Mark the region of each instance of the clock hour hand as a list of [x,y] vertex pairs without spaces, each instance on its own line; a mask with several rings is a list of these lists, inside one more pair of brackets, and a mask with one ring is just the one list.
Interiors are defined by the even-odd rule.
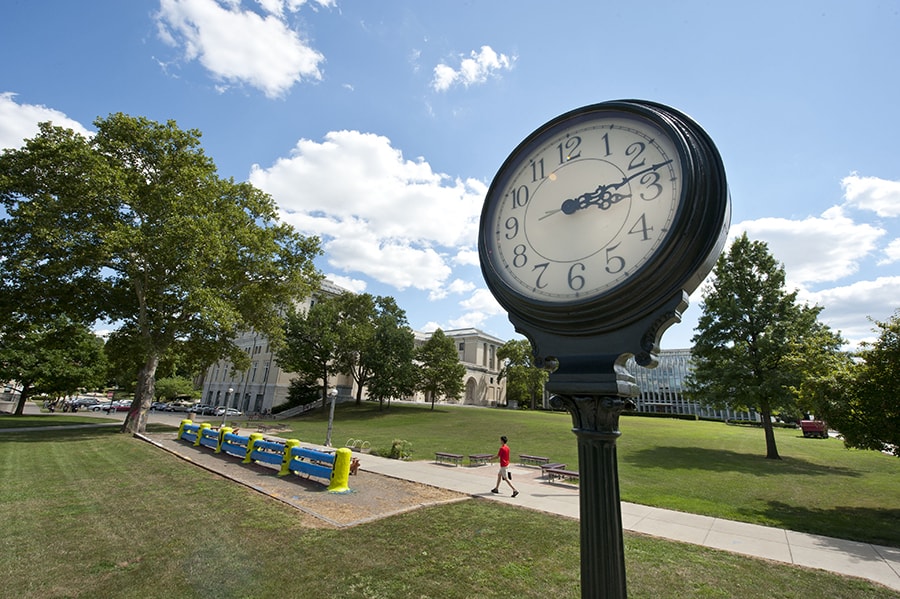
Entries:
[[538,220],[541,220],[559,212],[566,214],[572,214],[579,210],[595,204],[602,210],[608,209],[613,204],[618,202],[627,197],[630,197],[630,194],[625,195],[616,193],[611,193],[609,189],[616,189],[625,183],[615,183],[613,184],[601,185],[593,192],[588,192],[577,197],[564,200],[560,208],[548,211]]

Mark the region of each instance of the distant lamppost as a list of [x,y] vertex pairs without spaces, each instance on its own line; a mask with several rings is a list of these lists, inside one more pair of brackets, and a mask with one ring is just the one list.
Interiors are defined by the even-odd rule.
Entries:
[[327,391],[327,395],[331,402],[326,437],[325,444],[326,448],[331,446],[331,440],[336,399],[339,391],[333,387],[329,387]]
[[233,394],[234,390],[232,387],[229,387],[227,391],[223,408],[223,412],[222,427],[224,427],[226,422],[229,395]]

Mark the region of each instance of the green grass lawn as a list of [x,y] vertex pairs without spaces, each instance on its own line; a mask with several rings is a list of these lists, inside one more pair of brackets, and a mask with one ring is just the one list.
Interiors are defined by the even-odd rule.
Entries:
[[[624,501],[900,548],[900,459],[876,452],[845,449],[841,440],[804,438],[798,429],[775,429],[781,460],[766,460],[762,429],[721,423],[623,416],[620,420],[621,436],[617,444],[621,496]],[[373,448],[389,447],[394,438],[412,442],[412,459],[431,460],[436,450],[463,454],[496,452],[501,434],[508,435],[514,461],[518,453],[547,456],[577,468],[577,442],[568,413],[517,411],[446,406],[394,405],[380,412],[375,402],[361,405],[338,405],[334,423],[333,444],[342,445],[350,438],[368,440]],[[292,432],[278,434],[323,444],[327,414],[320,410],[302,418],[286,421]],[[248,430],[253,430],[253,423],[244,423]]]
[[[579,522],[488,501],[475,500],[420,510],[343,530],[310,527],[311,517],[194,466],[115,429],[82,429],[62,431],[0,434],[0,508],[5,516],[0,531],[0,569],[4,596],[26,598],[231,598],[338,597],[352,599],[551,597],[579,598]],[[631,598],[696,597],[787,598],[818,595],[841,599],[888,599],[897,593],[865,582],[669,541],[625,534],[628,591]],[[525,429],[504,430],[526,450],[524,433],[540,419],[540,429],[563,426],[566,421],[553,415],[526,415],[519,424],[519,415],[487,410],[468,410],[488,420],[505,413]],[[431,414],[397,409],[398,418],[419,420],[418,430],[429,431]],[[490,450],[497,432],[487,425],[490,435],[477,443],[477,449]],[[342,410],[338,413],[348,425],[353,418]],[[385,428],[390,419],[374,418]]]

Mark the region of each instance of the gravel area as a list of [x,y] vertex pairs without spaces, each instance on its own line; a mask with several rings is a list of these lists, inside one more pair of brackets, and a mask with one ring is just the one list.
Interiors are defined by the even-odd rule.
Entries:
[[345,493],[329,493],[327,489],[328,481],[294,474],[278,478],[274,466],[257,463],[244,465],[239,457],[217,454],[207,447],[195,447],[176,438],[176,433],[145,434],[144,439],[160,448],[196,465],[278,500],[312,517],[304,519],[304,523],[312,527],[342,527],[351,526],[427,506],[468,499],[465,494],[372,473],[365,470],[365,455],[360,456],[361,468],[349,480],[350,491]]

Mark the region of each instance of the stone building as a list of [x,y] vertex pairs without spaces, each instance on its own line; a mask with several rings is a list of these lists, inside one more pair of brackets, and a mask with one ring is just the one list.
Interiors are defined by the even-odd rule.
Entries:
[[[264,413],[286,402],[291,381],[297,374],[280,369],[266,337],[252,332],[238,337],[236,344],[248,354],[251,365],[246,372],[232,372],[232,363],[222,360],[209,366],[204,375],[201,403],[207,405],[228,405],[246,413]],[[472,328],[443,332],[457,344],[460,360],[466,367],[465,392],[459,403],[488,406],[502,405],[505,401],[505,382],[498,379],[500,365],[495,353],[504,341]],[[348,375],[333,375],[327,385],[336,389],[338,402],[353,399],[356,395],[355,381]],[[307,299],[301,307],[307,309],[323,294],[337,295],[346,291],[326,280],[317,295]],[[430,333],[415,332],[416,344],[422,343],[430,337]],[[425,402],[424,396],[418,393],[413,397],[400,399]]]
[[[502,365],[497,357],[497,350],[505,343],[500,339],[489,335],[475,328],[444,330],[444,334],[453,340],[456,345],[460,361],[466,368],[464,379],[464,393],[459,402],[466,405],[493,406],[506,405],[505,380],[500,381],[499,376]],[[416,346],[422,344],[430,338],[431,334],[416,332]],[[413,399],[417,401],[425,401],[424,395],[418,392]]]

